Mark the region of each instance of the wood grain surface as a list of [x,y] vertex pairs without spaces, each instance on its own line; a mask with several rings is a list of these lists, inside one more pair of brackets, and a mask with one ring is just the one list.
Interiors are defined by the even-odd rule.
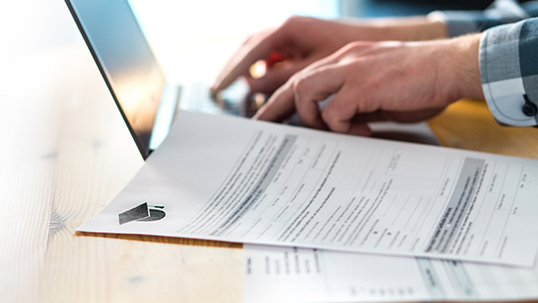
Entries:
[[[144,163],[91,57],[78,33],[62,1],[34,1],[34,6],[23,3],[5,9],[5,3],[0,4],[0,26],[4,26],[0,35],[7,43],[0,50],[0,138],[2,145],[0,152],[0,207],[0,302],[241,302],[242,245],[219,242],[159,237],[76,234],[74,229],[99,212],[122,188]],[[538,158],[538,139],[533,128],[519,129],[497,126],[483,102],[459,101],[429,123],[442,145],[447,146],[524,157]]]
[[441,145],[450,147],[513,156],[528,158],[538,158],[538,128],[530,127],[523,127],[525,128],[501,126],[496,123],[492,115],[487,108],[487,104],[483,101],[465,100],[460,100],[447,108],[442,114],[435,117],[429,121],[430,127],[438,139]]

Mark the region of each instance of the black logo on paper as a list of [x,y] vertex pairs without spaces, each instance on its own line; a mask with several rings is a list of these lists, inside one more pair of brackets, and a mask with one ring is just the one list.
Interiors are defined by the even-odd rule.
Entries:
[[164,206],[149,205],[145,202],[137,206],[118,215],[119,219],[119,224],[122,225],[126,223],[132,222],[134,221],[138,222],[142,222],[157,221],[163,219],[167,214],[161,209],[164,209]]

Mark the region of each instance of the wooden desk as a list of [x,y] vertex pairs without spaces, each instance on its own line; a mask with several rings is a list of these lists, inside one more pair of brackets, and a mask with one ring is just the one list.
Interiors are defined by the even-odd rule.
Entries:
[[[72,42],[43,46],[22,55],[12,50],[0,60],[0,125],[2,145],[0,152],[0,193],[2,210],[0,214],[0,302],[11,302],[241,302],[242,253],[241,245],[207,241],[156,237],[100,235],[96,236],[75,235],[73,230],[101,210],[121,189],[143,164],[142,160],[82,40],[76,37]],[[538,130],[506,128],[496,125],[483,102],[464,101],[453,105],[444,113],[430,122],[441,143],[446,146],[525,157],[538,157]]]
[[[7,296],[8,302],[240,302],[242,263],[241,245],[207,241],[155,237],[102,235],[98,236],[74,235],[74,229],[101,210],[121,189],[143,164],[142,160],[93,62],[84,45],[76,43],[25,55],[3,69],[15,79],[10,86],[3,87],[1,120],[2,136],[8,144],[0,151],[2,172],[0,182],[3,211],[0,216],[0,293]],[[497,126],[483,102],[460,101],[429,122],[440,141],[445,146],[526,157],[538,157],[538,130],[507,128]]]
[[2,134],[9,144],[0,150],[2,167],[0,186],[4,209],[0,216],[0,293],[8,297],[1,302],[240,302],[242,253],[240,245],[214,242],[152,237],[112,236],[76,236],[73,230],[102,209],[121,189],[144,163],[84,44],[77,43],[26,55],[4,67],[3,74],[11,74],[15,80],[12,86],[3,86],[1,119]]
[[500,126],[496,123],[485,102],[481,101],[466,100],[462,100],[451,105],[440,115],[434,118],[429,121],[430,126],[442,146],[513,156],[529,158],[538,158],[538,129],[530,127],[521,128]]

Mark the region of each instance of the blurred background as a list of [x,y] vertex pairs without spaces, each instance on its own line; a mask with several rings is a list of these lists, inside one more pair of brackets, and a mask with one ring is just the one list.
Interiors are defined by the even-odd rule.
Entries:
[[[372,17],[421,15],[437,9],[484,9],[492,1],[486,0],[440,0],[436,1],[418,0],[274,0],[270,1],[234,0],[223,1],[215,0],[189,1],[177,0],[129,0],[157,57],[171,81],[181,81],[187,74],[192,80],[214,77],[227,59],[247,36],[263,28],[277,25],[292,15],[313,16],[326,19],[355,17],[368,18]],[[84,44],[63,0],[28,0],[24,1],[0,1],[0,64],[33,51],[66,44]],[[1,79],[8,75],[0,75]]]
[[244,0],[212,1],[129,0],[144,32],[164,69],[169,81],[174,82],[194,81],[211,82],[226,61],[248,36],[264,28],[275,26],[283,22],[292,15],[312,16],[325,19],[348,18],[371,18],[376,17],[424,15],[434,10],[445,9],[464,9],[481,10],[489,6],[490,0],[476,0],[472,1],[452,0],[431,1],[419,0],[285,0],[260,1]]

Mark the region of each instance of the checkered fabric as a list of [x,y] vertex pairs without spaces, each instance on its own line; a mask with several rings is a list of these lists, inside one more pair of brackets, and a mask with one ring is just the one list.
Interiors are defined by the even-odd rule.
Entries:
[[500,26],[489,29],[482,35],[479,54],[481,75],[483,90],[489,108],[498,122],[502,124],[517,126],[533,126],[538,124],[538,112],[537,108],[538,102],[538,18],[532,18],[513,24]]
[[442,20],[446,24],[451,37],[469,33],[485,31],[482,36],[479,49],[480,70],[483,90],[488,106],[498,123],[506,125],[519,126],[533,126],[538,125],[538,18],[528,18],[538,16],[538,1],[525,2],[521,7],[517,2],[510,0],[497,0],[483,12],[472,11],[472,12],[441,11],[432,12],[428,17]]

